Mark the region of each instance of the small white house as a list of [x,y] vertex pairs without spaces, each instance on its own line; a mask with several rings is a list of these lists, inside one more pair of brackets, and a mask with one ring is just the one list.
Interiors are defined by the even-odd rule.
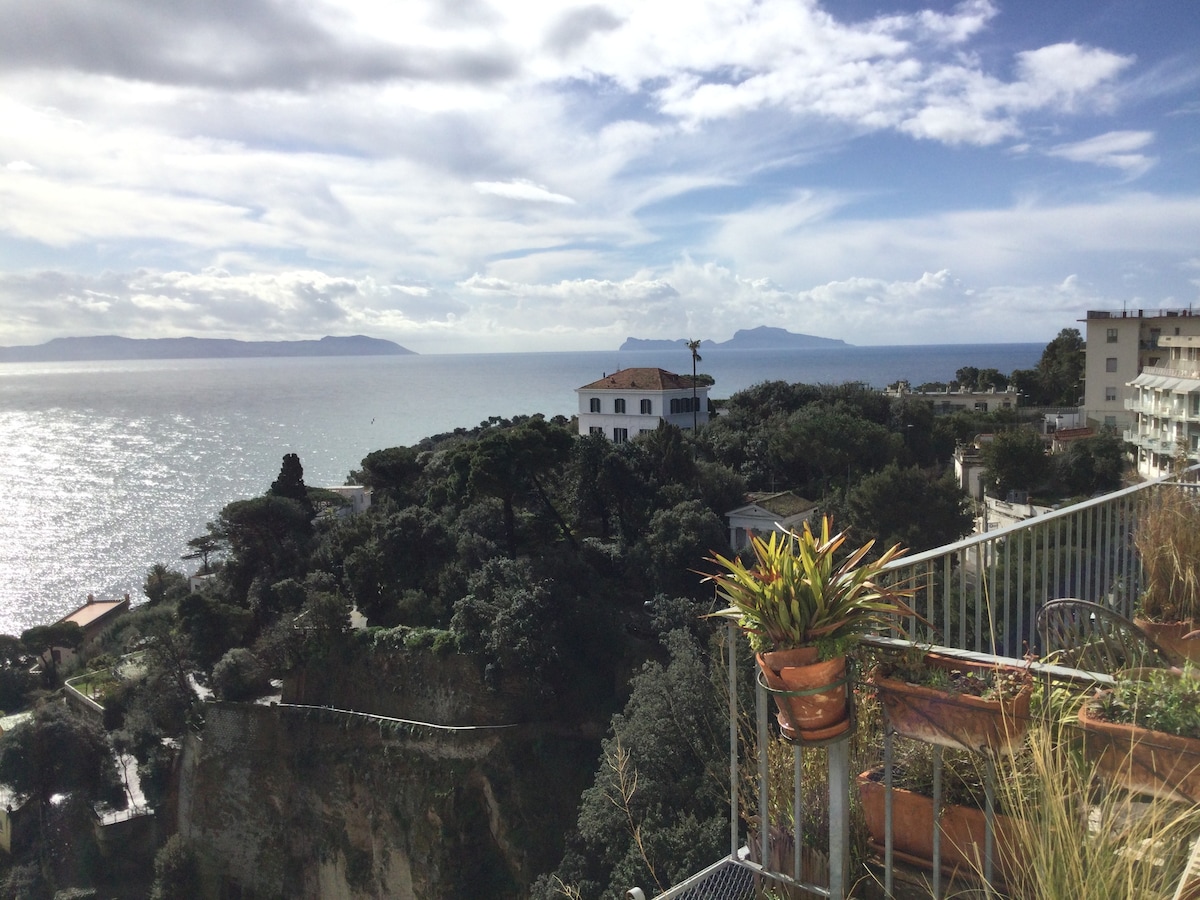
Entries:
[[708,423],[708,385],[694,385],[691,376],[682,376],[657,368],[630,368],[620,370],[575,390],[579,399],[578,428],[581,435],[600,433],[617,443],[623,443],[640,434],[655,430],[662,420],[686,430]]
[[336,494],[343,498],[348,504],[344,509],[346,515],[359,515],[371,507],[372,493],[371,489],[362,485],[341,485],[322,489]]
[[772,493],[753,493],[748,495],[748,504],[725,514],[729,523],[730,545],[734,550],[740,550],[749,545],[749,534],[767,535],[772,531],[787,531],[801,528],[804,521],[810,521],[817,511],[817,504],[788,491]]

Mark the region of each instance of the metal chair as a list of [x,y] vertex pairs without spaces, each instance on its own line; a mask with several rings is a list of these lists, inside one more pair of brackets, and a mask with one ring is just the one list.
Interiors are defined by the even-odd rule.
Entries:
[[1108,608],[1088,601],[1068,598],[1048,601],[1037,614],[1036,625],[1041,638],[1043,658],[1056,664],[1085,671],[1111,675],[1125,669],[1142,667],[1169,668],[1177,662],[1170,654],[1130,620]]

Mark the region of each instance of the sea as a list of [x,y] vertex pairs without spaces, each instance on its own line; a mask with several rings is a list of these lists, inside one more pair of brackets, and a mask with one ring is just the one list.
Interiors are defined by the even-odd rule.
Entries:
[[[195,565],[181,561],[189,539],[202,534],[226,503],[263,494],[277,475],[284,453],[299,454],[309,486],[341,485],[369,451],[415,443],[427,436],[475,426],[493,416],[574,414],[578,408],[574,389],[622,368],[650,365],[682,373],[691,372],[691,353],[680,351],[612,351],[359,357],[222,359],[0,364],[0,633],[16,634],[33,625],[53,622],[86,601],[130,595],[137,604],[148,569],[157,562],[187,572]],[[1037,364],[1043,343],[824,348],[770,351],[706,350],[698,369],[716,379],[709,396],[720,398],[769,379],[822,384],[861,382],[880,388],[903,378],[914,384],[951,380],[959,367],[995,368],[1005,373]]]

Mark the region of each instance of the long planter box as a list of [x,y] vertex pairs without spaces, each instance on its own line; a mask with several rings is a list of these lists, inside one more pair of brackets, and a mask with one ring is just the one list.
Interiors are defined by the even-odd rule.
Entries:
[[1084,732],[1085,755],[1095,762],[1101,774],[1130,790],[1165,799],[1200,804],[1200,740],[1172,735],[1131,725],[1113,723],[1097,718],[1084,703],[1078,714],[1078,721]]
[[[986,814],[977,808],[951,805],[944,807],[938,826],[941,832],[941,868],[944,873],[979,877],[983,874],[986,825]],[[932,797],[893,787],[893,850],[898,859],[932,872],[934,807]],[[882,766],[858,775],[859,794],[873,849],[882,854],[885,848],[885,789]],[[1019,871],[1020,861],[1014,837],[1016,826],[1008,816],[995,815],[994,870],[1002,881],[1011,884],[1013,875]]]
[[[1020,745],[1028,728],[1032,685],[1027,683],[1016,696],[1003,700],[987,699],[963,693],[955,693],[915,684],[876,674],[873,680],[891,726],[900,735],[928,743],[977,752],[986,750],[1008,754]],[[924,661],[931,667],[975,673],[991,672],[993,666],[928,653]]]

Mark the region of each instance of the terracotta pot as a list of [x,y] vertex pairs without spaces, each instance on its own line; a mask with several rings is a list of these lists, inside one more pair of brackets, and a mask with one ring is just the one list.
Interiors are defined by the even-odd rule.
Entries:
[[790,650],[761,653],[756,657],[768,688],[772,693],[778,709],[777,720],[785,737],[809,741],[827,740],[844,732],[849,728],[849,704],[851,697],[844,656],[819,662],[816,648],[806,647]]
[[[873,680],[891,726],[900,735],[929,743],[976,752],[986,750],[1007,755],[1012,753],[1022,742],[1029,723],[1029,705],[1033,684],[1027,683],[1016,696],[1004,700],[989,699],[922,686],[876,674]],[[987,664],[971,662],[931,653],[925,656],[926,665],[936,668],[983,673],[995,668]]]
[[1095,762],[1102,775],[1132,791],[1149,794],[1163,799],[1200,804],[1200,739],[1176,736],[1132,725],[1112,723],[1099,718],[1089,710],[1090,703],[1085,703],[1078,713],[1078,721],[1085,733],[1084,750],[1086,758]]
[[[944,873],[983,875],[987,815],[982,810],[964,806],[949,805],[944,807],[938,826],[941,833],[941,868]],[[893,849],[897,858],[932,872],[934,807],[932,797],[893,787]],[[859,793],[872,848],[881,855],[885,851],[886,831],[885,789],[882,765],[858,776]],[[1004,883],[1013,884],[1013,876],[1021,869],[1017,824],[1007,816],[997,814],[994,818],[994,872]]]
[[1168,652],[1180,660],[1190,661],[1194,665],[1200,666],[1200,639],[1183,640],[1184,635],[1196,630],[1196,626],[1190,622],[1154,622],[1141,617],[1134,617],[1135,625]]

